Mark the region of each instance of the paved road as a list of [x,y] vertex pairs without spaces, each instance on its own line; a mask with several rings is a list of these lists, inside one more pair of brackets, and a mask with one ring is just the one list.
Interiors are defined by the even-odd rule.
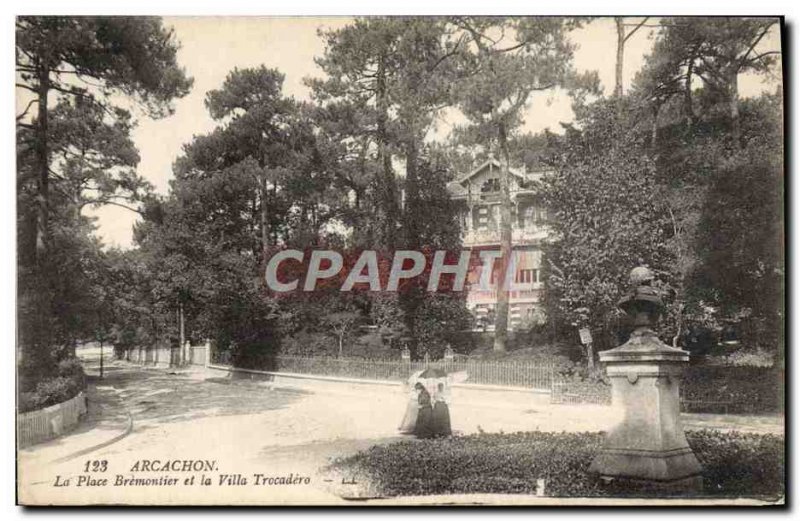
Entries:
[[[106,363],[104,379],[98,379],[99,351],[86,349],[81,353],[91,379],[88,417],[78,430],[57,440],[19,451],[21,501],[52,501],[58,503],[144,503],[190,504],[244,502],[334,503],[340,501],[319,469],[332,459],[375,445],[405,439],[395,431],[405,408],[405,395],[397,388],[358,388],[344,385],[334,390],[272,388],[266,383],[232,380],[210,373],[144,368],[117,361]],[[619,413],[606,406],[551,406],[543,396],[488,392],[467,402],[454,393],[451,409],[454,430],[466,433],[528,430],[577,431],[606,429],[619,419]],[[703,415],[683,415],[688,427],[743,428],[760,431],[782,431],[782,422],[775,418],[722,417]],[[78,477],[88,475],[113,479],[175,477],[182,479],[176,486],[74,486]],[[209,460],[213,470],[197,472],[140,471],[144,460]],[[309,484],[254,486],[253,477],[257,473],[267,477],[309,478]],[[84,473],[86,461],[107,461],[107,472]],[[220,476],[240,474],[249,482],[245,486],[234,475],[229,484],[219,484]],[[212,478],[213,485],[199,485],[203,476]],[[55,487],[57,476],[60,484],[70,478],[70,486]],[[186,485],[182,480],[194,475],[196,481]]]

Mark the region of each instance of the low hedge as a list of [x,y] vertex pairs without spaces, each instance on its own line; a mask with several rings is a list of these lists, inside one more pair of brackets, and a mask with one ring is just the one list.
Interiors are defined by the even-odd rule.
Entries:
[[[366,480],[381,495],[394,496],[464,493],[535,493],[537,479],[545,479],[546,495],[555,497],[638,496],[659,495],[654,491],[626,489],[620,484],[605,485],[586,471],[604,440],[600,432],[577,433],[520,432],[512,434],[481,434],[433,440],[410,440],[373,448],[333,462],[329,470]],[[725,497],[774,497],[784,494],[784,440],[781,436],[703,431],[687,431],[687,438],[704,468],[704,496]]]
[[[684,371],[681,386],[681,399],[692,407],[688,410],[697,410],[697,412],[720,412],[753,414],[774,413],[783,411],[782,385],[783,375],[776,368],[745,366],[690,366]],[[702,407],[704,403],[709,405]]]
[[80,361],[76,358],[61,360],[58,366],[58,371],[56,376],[44,379],[37,383],[34,391],[20,392],[18,400],[18,412],[23,413],[40,409],[66,401],[74,397],[86,387],[86,378]]
[[724,432],[706,429],[698,431],[690,431],[686,433],[688,441],[704,468],[704,482],[705,492],[711,495],[740,496],[768,496],[785,494],[785,445],[783,436],[737,432]]
[[588,403],[609,405],[612,401],[611,384],[607,379],[603,378],[584,377],[578,374],[574,374],[570,376],[561,376],[554,382],[551,394],[551,403]]

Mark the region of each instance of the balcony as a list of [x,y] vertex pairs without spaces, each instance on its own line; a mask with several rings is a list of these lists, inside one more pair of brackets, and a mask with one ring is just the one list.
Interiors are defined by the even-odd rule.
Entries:
[[[513,304],[517,302],[539,302],[544,288],[544,283],[540,283],[516,284],[513,289],[509,291],[509,302]],[[483,290],[476,285],[470,288],[467,295],[467,306],[470,307],[481,304],[495,304],[497,300],[498,290],[493,287]]]
[[[474,247],[496,245],[500,243],[500,231],[496,228],[484,229],[461,230],[462,243],[464,247]],[[546,227],[541,225],[523,228],[514,228],[512,231],[512,243],[515,245],[525,245],[536,244],[547,237],[548,233]]]

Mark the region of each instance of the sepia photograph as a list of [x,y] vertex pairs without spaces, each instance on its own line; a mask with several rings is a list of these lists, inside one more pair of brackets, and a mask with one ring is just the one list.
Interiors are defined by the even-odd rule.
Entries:
[[15,390],[16,504],[24,506],[786,506],[786,171],[784,89],[786,29],[783,16],[477,16],[192,16],[30,15],[19,12],[5,22],[15,24],[15,223],[11,225],[15,271]]

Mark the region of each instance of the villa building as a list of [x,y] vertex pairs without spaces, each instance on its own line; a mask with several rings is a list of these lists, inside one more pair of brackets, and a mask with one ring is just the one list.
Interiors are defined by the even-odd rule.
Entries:
[[[510,168],[510,186],[512,206],[512,237],[514,282],[509,291],[509,330],[524,323],[543,320],[544,314],[542,304],[543,288],[541,243],[548,235],[546,212],[534,185],[547,172],[543,170],[531,172]],[[448,184],[448,190],[453,200],[463,202],[461,217],[462,244],[465,249],[500,249],[500,232],[499,228],[501,195],[500,188],[501,162],[491,157],[482,164],[459,179]],[[498,291],[498,283],[493,273],[489,288],[483,289],[478,286],[480,268],[468,274],[467,307],[475,318],[475,330],[494,330],[494,316]]]

